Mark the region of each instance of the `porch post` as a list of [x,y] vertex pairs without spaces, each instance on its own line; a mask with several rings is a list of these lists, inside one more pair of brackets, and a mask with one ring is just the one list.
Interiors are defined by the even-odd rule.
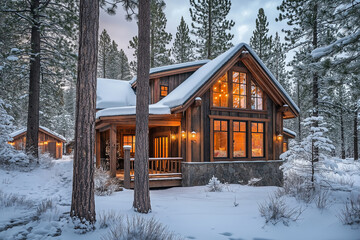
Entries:
[[124,145],[124,179],[124,186],[126,189],[130,189],[130,180],[131,182],[130,173],[130,154],[131,146],[128,145]]
[[110,128],[110,177],[116,177],[116,160],[117,162],[116,153],[116,125],[112,124]]
[[191,131],[192,133],[191,126],[191,107],[189,107],[186,111],[186,145],[186,162],[191,162],[191,158],[192,154],[191,149]]
[[100,134],[99,130],[96,130],[96,140],[95,145],[96,145],[95,147],[96,151],[95,149],[96,155],[96,167],[99,168],[100,166],[101,157],[100,152],[101,151],[100,148]]

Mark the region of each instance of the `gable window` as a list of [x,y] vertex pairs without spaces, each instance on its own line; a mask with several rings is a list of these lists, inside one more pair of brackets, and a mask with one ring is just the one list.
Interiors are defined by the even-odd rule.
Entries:
[[232,85],[233,87],[233,108],[246,108],[246,73],[242,73],[235,71],[233,71]]
[[251,109],[259,110],[263,110],[263,92],[252,80],[251,85]]
[[252,157],[264,157],[264,123],[251,122],[251,135],[252,153]]
[[246,157],[246,132],[246,122],[240,121],[233,121],[233,157],[236,158]]
[[160,95],[161,99],[162,97],[166,97],[168,94],[168,86],[161,85],[160,88]]
[[227,74],[224,74],[213,86],[213,106],[222,107],[228,107],[228,81]]
[[133,156],[134,156],[135,152],[135,135],[124,135],[123,138],[123,143],[124,147],[126,145],[131,146],[130,155]]
[[228,157],[228,121],[224,120],[214,120],[214,157],[217,158],[224,158]]

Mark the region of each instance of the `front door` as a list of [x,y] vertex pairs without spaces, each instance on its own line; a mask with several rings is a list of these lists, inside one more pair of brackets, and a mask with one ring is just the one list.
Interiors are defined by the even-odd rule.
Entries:
[[56,142],[49,142],[48,145],[48,150],[50,154],[51,157],[56,158]]
[[154,157],[157,158],[166,158],[168,157],[169,147],[169,140],[168,136],[157,136],[159,137],[155,137],[154,142]]

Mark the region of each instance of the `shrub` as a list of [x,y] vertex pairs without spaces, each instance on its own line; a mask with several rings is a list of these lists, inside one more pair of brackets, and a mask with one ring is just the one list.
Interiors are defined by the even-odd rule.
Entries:
[[207,185],[208,191],[211,192],[222,192],[223,190],[223,184],[221,184],[221,183],[214,175],[209,181],[209,183]]
[[330,196],[329,191],[320,191],[319,194],[318,192],[314,198],[315,203],[317,207],[317,208],[322,209],[326,208],[329,204],[330,204],[329,199]]
[[97,217],[97,223],[98,223],[100,228],[106,228],[114,225],[117,223],[122,221],[122,217],[114,212],[115,211],[107,211],[109,212],[102,211],[104,212],[100,212]]
[[144,217],[139,216],[135,216],[131,217],[124,218],[115,225],[111,227],[107,235],[103,236],[101,240],[121,240],[125,239],[134,240],[172,240],[183,239],[166,229],[167,228],[159,222],[153,218],[148,219]]
[[360,225],[360,195],[355,199],[351,198],[349,202],[346,203],[344,209],[342,209],[338,217],[339,217],[343,224],[348,225]]
[[101,168],[96,168],[95,171],[94,178],[95,190],[95,194],[99,196],[111,195],[112,193],[118,189],[118,186],[115,179],[110,178],[107,172]]
[[262,217],[264,217],[266,223],[271,223],[275,225],[281,221],[284,225],[288,226],[290,221],[297,221],[299,217],[303,211],[301,208],[289,208],[284,201],[283,197],[274,196],[270,196],[268,201],[263,202],[265,203],[259,204],[259,211]]
[[299,200],[301,200],[307,203],[311,202],[313,200],[314,196],[313,190],[312,187],[311,182],[306,179],[308,178],[293,173],[293,174],[286,176],[284,180],[284,185],[283,187],[285,194],[292,196]]
[[3,192],[0,189],[0,208],[3,207],[22,206],[26,207],[27,208],[31,208],[34,206],[34,202],[30,200],[29,200],[24,196],[20,196],[12,194],[7,194]]

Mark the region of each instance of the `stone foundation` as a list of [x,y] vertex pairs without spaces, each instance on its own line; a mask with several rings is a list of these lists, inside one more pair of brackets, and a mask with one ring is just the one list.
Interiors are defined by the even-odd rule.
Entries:
[[271,160],[267,161],[247,161],[201,162],[182,162],[182,186],[193,186],[206,185],[212,176],[217,177],[222,182],[242,184],[247,184],[250,179],[255,178],[262,179],[255,185],[260,186],[282,186],[283,180],[283,173],[279,168],[283,162],[282,160]]

